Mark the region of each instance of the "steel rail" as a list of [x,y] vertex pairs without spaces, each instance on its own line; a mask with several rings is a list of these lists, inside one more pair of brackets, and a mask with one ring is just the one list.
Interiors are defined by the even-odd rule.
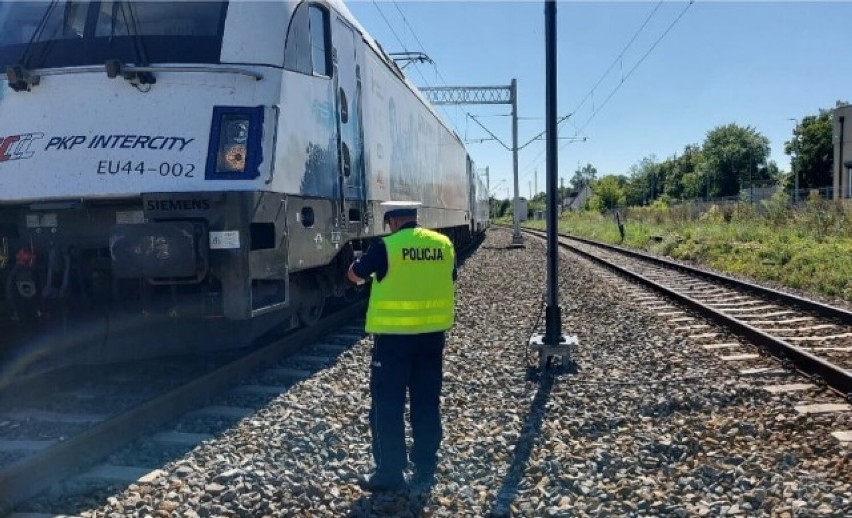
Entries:
[[676,262],[646,253],[590,239],[563,233],[559,236],[595,246],[611,250],[673,268],[741,289],[747,290],[816,312],[821,316],[837,319],[848,325],[852,325],[852,311],[847,310],[809,299],[752,283],[714,272]]
[[[748,324],[709,307],[699,301],[645,277],[571,245],[565,240],[575,238],[561,234],[560,245],[579,255],[661,292],[703,316],[734,331],[783,361],[790,360],[798,371],[812,378],[818,384],[824,384],[852,401],[852,373],[838,366],[824,360],[798,347],[762,331]],[[525,229],[530,234],[542,238],[542,233]],[[681,266],[673,262],[672,266]]]
[[193,407],[204,403],[214,393],[224,390],[263,366],[292,354],[364,312],[366,301],[359,301],[322,320],[312,327],[299,330],[171,391],[101,423],[95,425],[80,434],[11,465],[0,472],[0,516],[4,516],[16,505],[36,495],[55,483],[68,478],[96,464],[100,459],[144,433],[180,416]]

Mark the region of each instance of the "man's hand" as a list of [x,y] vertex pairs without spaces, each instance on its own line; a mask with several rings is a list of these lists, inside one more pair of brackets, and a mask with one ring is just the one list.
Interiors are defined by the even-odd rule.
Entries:
[[357,285],[361,285],[365,283],[365,280],[354,273],[353,264],[348,270],[347,275],[348,279],[353,283]]

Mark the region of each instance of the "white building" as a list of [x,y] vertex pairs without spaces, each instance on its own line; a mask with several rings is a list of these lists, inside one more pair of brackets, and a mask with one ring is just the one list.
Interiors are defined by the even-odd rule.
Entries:
[[562,204],[563,210],[582,210],[584,207],[587,200],[591,197],[593,193],[591,189],[588,185],[584,185],[580,190],[570,192],[564,199]]
[[852,198],[852,104],[834,109],[834,131],[833,140],[834,144],[833,177],[833,199]]

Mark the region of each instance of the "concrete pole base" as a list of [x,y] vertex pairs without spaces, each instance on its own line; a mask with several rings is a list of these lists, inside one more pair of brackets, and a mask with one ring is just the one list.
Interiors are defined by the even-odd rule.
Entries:
[[539,353],[539,370],[543,371],[547,369],[551,359],[559,358],[560,362],[563,366],[577,365],[573,358],[577,355],[579,345],[577,336],[560,336],[557,344],[546,344],[544,335],[537,334],[530,338],[529,345],[530,349]]

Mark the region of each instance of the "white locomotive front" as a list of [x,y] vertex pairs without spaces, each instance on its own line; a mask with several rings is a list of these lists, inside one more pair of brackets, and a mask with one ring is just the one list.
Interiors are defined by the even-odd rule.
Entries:
[[376,43],[358,25],[341,2],[154,1],[47,1],[0,1],[0,66],[6,73],[0,84],[0,279],[3,285],[2,307],[4,319],[41,320],[79,310],[146,316],[165,324],[188,323],[189,335],[213,347],[214,338],[198,332],[197,319],[258,322],[245,336],[254,335],[290,314],[290,321],[310,324],[320,316],[326,297],[345,294],[344,270],[366,238],[383,234],[381,201],[415,199],[423,202],[422,222],[462,241],[478,227],[469,161],[462,145]]

